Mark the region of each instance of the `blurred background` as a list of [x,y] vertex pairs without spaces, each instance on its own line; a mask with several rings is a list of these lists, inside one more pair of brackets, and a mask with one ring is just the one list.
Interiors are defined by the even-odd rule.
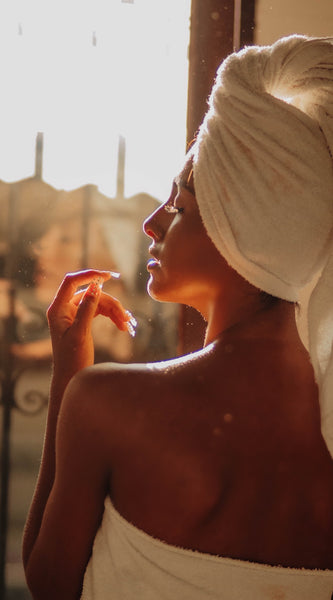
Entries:
[[[88,267],[117,270],[122,276],[106,285],[109,292],[118,297],[139,321],[134,339],[99,317],[94,322],[96,361],[108,360],[138,362],[171,358],[185,349],[184,327],[196,319],[182,307],[154,302],[146,294],[148,241],[142,233],[143,219],[168,197],[172,179],[181,166],[187,143],[198,125],[198,117],[193,126],[190,117],[198,103],[196,80],[203,81],[210,65],[209,89],[216,66],[229,51],[248,43],[268,44],[287,34],[333,35],[333,0],[137,0],[0,0],[0,69],[2,85],[0,100],[0,351],[1,415],[0,600],[29,599],[21,562],[22,531],[38,471],[45,424],[52,351],[44,313],[65,272]],[[205,110],[207,93],[200,93],[201,113]],[[205,48],[204,60],[199,53],[200,43]],[[215,47],[213,59],[210,44]]]

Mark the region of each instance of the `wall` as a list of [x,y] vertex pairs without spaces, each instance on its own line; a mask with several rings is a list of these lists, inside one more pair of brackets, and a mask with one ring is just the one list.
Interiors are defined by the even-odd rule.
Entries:
[[333,0],[257,0],[256,13],[255,43],[261,45],[270,44],[280,37],[294,33],[298,33],[313,36],[333,36]]

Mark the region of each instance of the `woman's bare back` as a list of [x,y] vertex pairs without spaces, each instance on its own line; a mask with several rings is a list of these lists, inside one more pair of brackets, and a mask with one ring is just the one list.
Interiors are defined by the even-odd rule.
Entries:
[[117,367],[115,371],[107,366],[94,366],[88,378],[106,408],[100,412],[105,434],[109,437],[112,466],[111,497],[116,507],[124,517],[146,532],[171,544],[223,556],[286,566],[316,568],[333,568],[332,544],[333,540],[333,464],[320,433],[319,411],[316,387],[307,354],[300,342],[290,346],[288,339],[254,339],[250,336],[236,337],[225,335],[204,350],[183,359],[154,365]]

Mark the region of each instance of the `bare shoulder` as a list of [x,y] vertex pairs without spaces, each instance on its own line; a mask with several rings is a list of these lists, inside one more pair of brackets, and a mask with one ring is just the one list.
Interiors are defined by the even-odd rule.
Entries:
[[120,396],[123,402],[125,394],[130,399],[140,398],[149,396],[150,393],[155,393],[157,387],[161,394],[164,388],[168,391],[168,386],[178,385],[182,380],[186,383],[192,377],[194,373],[198,373],[198,366],[202,372],[209,361],[209,358],[212,354],[212,348],[205,348],[196,352],[170,360],[147,363],[129,363],[125,364],[108,362],[94,365],[77,373],[70,383],[70,388],[85,397],[92,394],[96,397],[99,393],[102,397],[111,395],[115,397]]
[[167,402],[169,413],[176,407],[178,402],[198,389],[195,380],[199,381],[201,377],[198,373],[197,365],[204,362],[206,353],[205,352],[162,362],[135,364],[101,363],[82,370],[75,375],[69,384],[64,399],[65,406],[74,412],[92,426],[94,424],[101,433],[105,431],[108,438],[113,440],[116,445],[124,443],[124,431],[126,431],[126,444],[132,436],[140,436],[145,423],[148,419],[153,425],[154,419],[158,422],[157,413],[164,410]]

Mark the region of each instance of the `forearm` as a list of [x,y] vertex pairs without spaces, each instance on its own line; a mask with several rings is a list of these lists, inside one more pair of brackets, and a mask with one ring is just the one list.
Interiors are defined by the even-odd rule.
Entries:
[[25,568],[38,535],[41,525],[46,504],[50,494],[54,481],[55,477],[56,455],[55,446],[57,423],[62,400],[66,387],[70,380],[80,368],[84,368],[88,363],[84,362],[80,365],[76,360],[63,365],[54,367],[50,390],[49,406],[41,463],[36,486],[25,527],[23,539],[23,563]]
[[[104,443],[96,443],[95,435],[91,435],[92,423],[101,421],[95,411],[96,403],[91,401],[92,393],[86,383],[94,369],[73,378],[67,387],[62,400],[56,428],[56,477],[45,506],[38,534],[31,548],[25,568],[26,580],[32,596],[36,600],[78,600],[81,596],[81,591],[85,570],[92,550],[94,539],[103,515],[105,498],[111,476],[108,455],[106,456]],[[100,434],[99,440],[104,439],[105,432]],[[106,420],[104,414],[101,423],[105,424]],[[108,427],[104,431],[108,433]]]
[[45,507],[51,490],[53,485],[55,474],[55,441],[57,422],[59,412],[64,391],[68,381],[64,380],[61,384],[54,372],[53,374],[50,391],[49,405],[45,435],[41,463],[36,486],[25,527],[23,539],[23,564],[26,566],[32,549],[38,535],[42,520]]

